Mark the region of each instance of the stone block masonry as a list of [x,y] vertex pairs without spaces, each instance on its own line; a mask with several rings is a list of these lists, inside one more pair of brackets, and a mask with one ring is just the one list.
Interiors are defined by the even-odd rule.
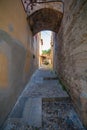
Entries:
[[[73,100],[79,114],[85,126],[87,127],[87,1],[85,0],[67,0],[65,1],[64,10],[64,14],[61,26],[59,31],[57,35],[57,39],[55,42],[56,50],[59,52],[54,54],[56,55],[54,58],[54,67],[56,71],[59,75],[59,77],[64,85],[65,85]],[[55,50],[54,51],[55,53]]]

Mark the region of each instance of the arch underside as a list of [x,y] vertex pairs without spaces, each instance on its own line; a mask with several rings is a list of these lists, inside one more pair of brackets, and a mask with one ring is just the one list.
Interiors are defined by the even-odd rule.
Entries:
[[43,30],[50,30],[56,32],[58,32],[61,22],[63,15],[62,13],[56,10],[45,8],[43,9],[41,9],[37,11],[30,16],[28,17],[28,21],[33,34],[34,35],[39,32]]

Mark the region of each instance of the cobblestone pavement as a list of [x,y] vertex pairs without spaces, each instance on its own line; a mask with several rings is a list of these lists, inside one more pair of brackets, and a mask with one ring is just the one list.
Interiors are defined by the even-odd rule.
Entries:
[[47,101],[43,102],[43,129],[46,130],[84,130],[84,128],[81,123],[76,113],[70,100],[68,98],[67,100],[57,101],[59,100],[51,101]]
[[40,69],[36,71],[33,75],[30,82],[29,83],[24,91],[22,95],[22,97],[44,97],[42,98],[46,97],[44,98],[49,97],[68,97],[67,93],[66,92],[62,90],[62,87],[58,80],[59,79],[55,79],[55,80],[53,79],[57,77],[56,76],[54,72],[50,70],[49,70]]
[[[85,130],[74,109],[70,98],[68,94],[62,89],[62,85],[60,84],[58,79],[54,72],[52,70],[44,69],[38,69],[33,75],[31,79],[22,93],[16,103],[13,109],[5,123],[3,128],[0,130]],[[29,123],[29,119],[28,117],[30,108],[29,108],[30,106],[29,101],[30,103],[30,98],[33,99],[40,98],[42,102],[41,105],[42,105],[41,108],[42,108],[40,112],[42,113],[42,115],[41,122],[42,122],[40,127],[31,125]],[[34,111],[34,109],[39,111],[41,109],[36,109],[32,107]],[[36,114],[32,114],[33,119],[35,115]],[[38,120],[38,116],[34,118]]]

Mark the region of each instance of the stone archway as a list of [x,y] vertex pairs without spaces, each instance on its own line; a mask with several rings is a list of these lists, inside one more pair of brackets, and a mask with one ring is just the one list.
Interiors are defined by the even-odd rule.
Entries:
[[63,15],[64,14],[56,10],[48,8],[43,8],[45,9],[41,9],[35,12],[31,15],[28,17],[28,21],[32,31],[33,35],[43,30],[49,30],[53,31],[57,33],[59,29]]

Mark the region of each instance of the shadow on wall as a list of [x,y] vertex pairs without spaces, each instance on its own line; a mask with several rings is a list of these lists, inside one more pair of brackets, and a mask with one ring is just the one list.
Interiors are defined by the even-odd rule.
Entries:
[[20,93],[23,89],[24,84],[23,81],[24,69],[26,54],[26,50],[20,41],[18,41],[14,39],[6,32],[2,30],[0,30],[0,125],[1,125],[7,116],[8,114],[11,110]]

